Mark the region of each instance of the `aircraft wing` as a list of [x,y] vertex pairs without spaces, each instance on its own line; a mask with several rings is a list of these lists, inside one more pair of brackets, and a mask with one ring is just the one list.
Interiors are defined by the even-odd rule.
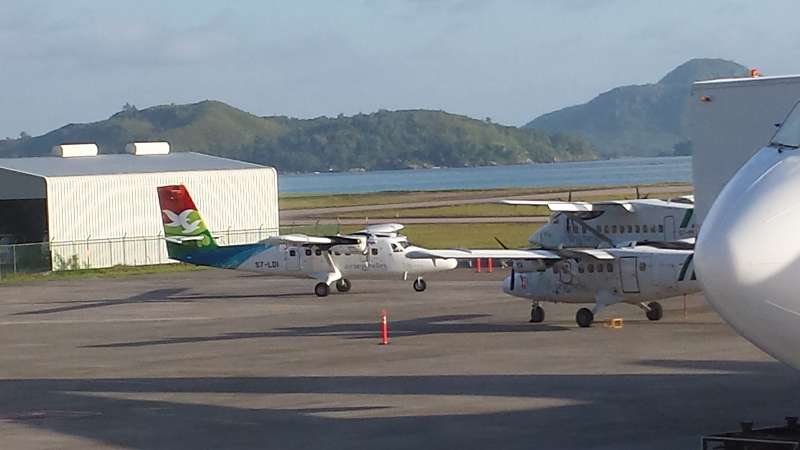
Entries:
[[612,260],[616,257],[608,251],[597,249],[572,249],[554,250],[532,249],[518,249],[477,250],[463,249],[435,250],[420,249],[407,252],[406,256],[412,259],[483,259],[487,258],[513,260],[547,260],[578,259],[588,257],[598,260]]
[[615,259],[614,255],[606,251],[598,249],[561,249],[563,250],[558,250],[558,254],[564,257],[573,258],[580,258],[588,256],[597,260],[611,260]]
[[290,234],[288,235],[283,235],[273,236],[266,239],[265,242],[273,244],[282,244],[304,246],[315,246],[326,247],[338,245],[360,245],[360,239],[340,236],[330,236],[326,237],[310,236],[302,234]]
[[617,201],[585,202],[575,202],[538,200],[503,200],[498,203],[510,205],[537,206],[545,206],[554,212],[581,212],[600,211],[620,208],[625,211],[629,212],[633,212],[634,206],[632,202],[623,200]]
[[353,233],[351,234],[384,235],[393,235],[398,233],[405,228],[404,225],[396,223],[385,223],[381,224],[377,224],[369,225],[366,228]]
[[554,260],[562,259],[559,255],[553,251],[533,249],[529,250],[516,250],[508,249],[486,250],[453,249],[445,250],[433,250],[421,249],[407,252],[406,256],[412,259],[467,259],[490,258],[496,259],[543,260],[545,259]]

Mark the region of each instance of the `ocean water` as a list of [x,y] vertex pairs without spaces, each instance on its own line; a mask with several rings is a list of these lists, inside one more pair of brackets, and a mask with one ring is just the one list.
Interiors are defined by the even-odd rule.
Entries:
[[349,173],[328,173],[293,175],[280,175],[279,180],[280,193],[360,193],[386,191],[508,188],[513,187],[562,187],[632,185],[668,182],[691,182],[691,157],[658,157],[654,158],[637,158],[581,162],[481,167],[377,171]]

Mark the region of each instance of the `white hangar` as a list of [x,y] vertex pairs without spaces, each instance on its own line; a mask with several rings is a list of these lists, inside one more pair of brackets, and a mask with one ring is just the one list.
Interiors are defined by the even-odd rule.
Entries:
[[[54,150],[61,156],[0,159],[0,236],[12,237],[15,243],[38,243],[53,269],[95,268],[119,265],[142,265],[168,262],[156,187],[169,184],[185,184],[212,232],[225,244],[252,242],[277,234],[279,225],[277,175],[274,168],[191,152],[171,153],[155,146],[129,146],[129,154],[96,155],[96,147],[76,146],[57,146]],[[24,248],[17,244],[15,251]]]

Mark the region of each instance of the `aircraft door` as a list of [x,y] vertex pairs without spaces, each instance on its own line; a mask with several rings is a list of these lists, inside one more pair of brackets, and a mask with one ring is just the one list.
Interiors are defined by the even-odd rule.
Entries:
[[573,279],[573,272],[574,266],[571,261],[567,260],[560,263],[559,278],[562,283],[566,284],[570,284]]
[[299,271],[301,267],[301,260],[300,262],[302,248],[296,247],[287,247],[285,253],[285,267],[287,271]]
[[623,257],[619,259],[620,265],[619,273],[620,273],[622,289],[623,293],[636,293],[640,292],[637,268],[637,257]]
[[675,234],[676,233],[675,226],[675,221],[674,216],[666,216],[664,219],[664,241],[674,241],[676,237]]

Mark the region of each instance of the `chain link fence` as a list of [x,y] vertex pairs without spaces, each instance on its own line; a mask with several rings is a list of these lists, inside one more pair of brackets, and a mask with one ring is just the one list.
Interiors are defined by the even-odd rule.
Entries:
[[[102,239],[88,239],[79,241],[30,243],[6,245],[0,245],[0,278],[10,274],[35,273],[54,271],[91,269],[118,266],[134,266],[160,264],[174,262],[168,258],[163,235],[144,237],[125,237]],[[232,245],[258,242],[279,233],[275,228],[260,228],[258,229],[236,230],[231,229],[212,232],[219,245]],[[313,225],[293,226],[281,227],[281,234],[298,233],[317,235],[330,235],[338,233],[338,225]]]

